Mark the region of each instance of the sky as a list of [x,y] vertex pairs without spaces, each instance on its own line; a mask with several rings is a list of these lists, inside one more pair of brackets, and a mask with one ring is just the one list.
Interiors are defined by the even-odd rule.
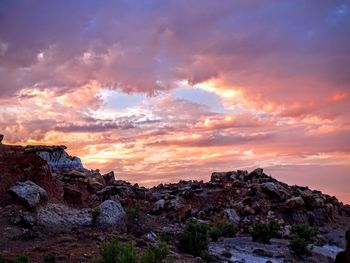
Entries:
[[147,0],[142,1],[40,0],[0,0],[0,133],[5,134],[5,144],[62,144],[67,146],[70,154],[80,156],[86,168],[99,169],[103,172],[114,170],[118,178],[148,186],[185,179],[209,180],[211,172],[262,167],[269,174],[290,184],[306,185],[337,197],[350,204],[350,76],[350,0],[264,0]]

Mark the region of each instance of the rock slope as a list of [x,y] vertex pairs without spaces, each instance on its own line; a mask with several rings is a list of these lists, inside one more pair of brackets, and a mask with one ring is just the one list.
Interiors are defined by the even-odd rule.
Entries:
[[[116,233],[120,236],[126,235],[125,240],[137,240],[141,238],[145,245],[152,241],[154,235],[175,235],[182,231],[185,221],[194,218],[203,222],[214,223],[224,219],[232,222],[238,226],[239,232],[243,236],[249,233],[256,223],[275,221],[282,227],[282,234],[287,234],[290,225],[301,223],[319,227],[324,230],[324,238],[335,229],[341,231],[350,224],[350,206],[339,202],[336,198],[302,186],[290,186],[264,173],[263,169],[259,168],[250,172],[241,170],[225,172],[214,172],[209,182],[197,181],[183,181],[173,184],[161,184],[150,189],[116,179],[114,173],[101,174],[99,170],[88,170],[84,168],[79,158],[69,156],[64,146],[12,146],[0,144],[0,164],[1,168],[0,179],[0,230],[5,233],[0,239],[0,250],[10,253],[24,248],[34,259],[36,255],[35,249],[50,238],[50,249],[57,250],[56,244],[67,248],[62,253],[70,253],[72,257],[59,262],[91,262],[94,253],[98,253],[97,242],[91,249],[91,253],[84,259],[76,259],[84,252],[79,248],[69,248],[69,244],[61,244],[59,239],[63,232],[71,238],[79,237],[81,233],[79,229],[89,228],[89,235],[85,239],[99,242],[112,233]],[[224,248],[222,244],[229,247],[226,242],[239,242],[235,239],[230,241],[225,240],[210,245],[213,255]],[[197,260],[177,252],[172,253],[181,262],[196,262]],[[241,244],[248,241],[245,236]],[[336,237],[332,242],[340,242]],[[233,250],[237,253],[237,244]],[[247,254],[243,247],[242,254]]]

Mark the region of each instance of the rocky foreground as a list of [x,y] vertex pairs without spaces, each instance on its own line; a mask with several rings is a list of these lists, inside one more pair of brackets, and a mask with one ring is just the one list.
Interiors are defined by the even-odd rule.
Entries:
[[[113,172],[102,174],[97,170],[88,170],[84,168],[79,158],[68,156],[65,146],[19,146],[5,145],[0,143],[0,255],[11,257],[24,252],[29,258],[29,262],[43,262],[43,257],[49,253],[55,255],[56,262],[92,262],[98,257],[100,243],[115,234],[122,242],[133,241],[137,251],[143,251],[161,237],[170,237],[169,244],[170,251],[166,262],[203,262],[204,259],[181,252],[176,245],[176,236],[182,233],[186,222],[190,220],[196,220],[205,224],[214,224],[223,220],[235,224],[238,230],[235,237],[214,239],[209,244],[208,252],[213,262],[331,262],[337,252],[341,250],[344,231],[350,227],[350,206],[339,202],[336,198],[308,188],[299,186],[290,186],[267,175],[260,168],[250,172],[246,171],[214,172],[209,182],[197,181],[181,181],[175,184],[162,184],[152,188],[147,188],[117,179]],[[317,239],[323,241],[313,246],[311,254],[301,258],[291,252],[287,241],[293,224],[306,224],[319,229]],[[252,229],[256,224],[274,221],[280,226],[278,238],[266,243],[253,242],[251,236]]]

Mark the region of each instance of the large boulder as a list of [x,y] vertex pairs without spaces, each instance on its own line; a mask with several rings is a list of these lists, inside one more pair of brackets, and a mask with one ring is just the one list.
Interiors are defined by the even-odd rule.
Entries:
[[294,209],[303,207],[305,204],[305,203],[302,197],[300,196],[296,197],[293,197],[289,199],[284,203],[284,207],[288,209]]
[[37,215],[39,224],[43,225],[64,226],[62,227],[71,226],[87,226],[92,225],[92,216],[89,209],[77,209],[73,208],[60,204],[49,203],[44,207],[39,210]]
[[48,200],[48,196],[45,190],[33,182],[28,180],[24,182],[19,182],[8,190],[11,196],[25,206],[30,209],[34,209],[44,203]]
[[271,197],[278,198],[283,200],[287,198],[288,196],[287,192],[286,192],[285,188],[278,183],[272,182],[265,182],[267,183],[262,183],[261,186],[262,190],[266,193]]
[[97,226],[98,225],[105,227],[104,226],[112,227],[124,231],[126,228],[126,214],[124,210],[119,201],[113,200],[107,200],[100,204],[99,209],[100,212],[96,219]]

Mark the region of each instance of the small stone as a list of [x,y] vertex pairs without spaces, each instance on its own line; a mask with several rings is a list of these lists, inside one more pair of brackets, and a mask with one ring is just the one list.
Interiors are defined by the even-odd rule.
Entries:
[[224,209],[224,212],[226,216],[227,216],[229,220],[236,224],[238,224],[240,222],[240,218],[236,211],[237,210],[230,208],[232,209]]
[[153,209],[154,211],[158,211],[164,208],[165,204],[166,201],[163,199],[161,199],[159,200],[154,203],[154,207]]
[[245,215],[251,215],[255,214],[255,210],[250,207],[251,206],[247,206],[243,209],[242,213]]

